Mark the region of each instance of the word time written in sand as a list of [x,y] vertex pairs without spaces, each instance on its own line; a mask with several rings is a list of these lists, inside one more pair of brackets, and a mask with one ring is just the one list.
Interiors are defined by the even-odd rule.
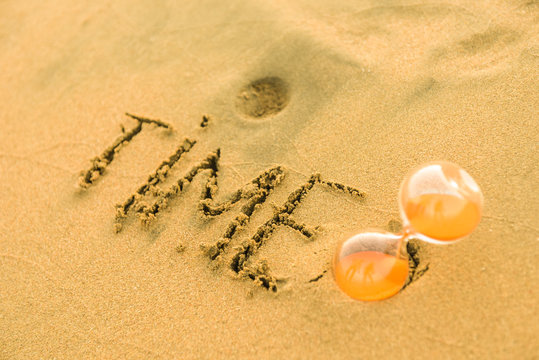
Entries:
[[[212,244],[203,246],[204,252],[211,261],[217,260],[227,251],[232,240],[250,221],[253,214],[265,204],[270,194],[279,186],[287,174],[284,166],[276,166],[264,171],[235,191],[222,202],[216,202],[215,197],[219,189],[218,180],[221,149],[210,152],[181,177],[176,179],[168,179],[171,169],[180,162],[183,156],[196,146],[198,140],[185,138],[171,155],[162,161],[159,165],[137,189],[123,202],[116,205],[115,232],[121,232],[125,219],[132,215],[137,216],[143,224],[148,225],[175,199],[188,189],[190,183],[202,172],[207,176],[197,208],[205,219],[219,216],[235,208],[239,208],[239,213],[225,227],[220,238]],[[250,279],[267,289],[276,292],[278,287],[278,279],[272,275],[265,261],[252,265],[248,261],[272,235],[276,229],[282,226],[290,228],[307,238],[311,238],[315,235],[317,228],[300,223],[293,219],[293,213],[311,190],[317,186],[323,186],[360,200],[366,197],[364,193],[354,188],[339,183],[323,180],[320,174],[312,174],[306,181],[289,194],[285,202],[274,209],[273,214],[257,228],[253,236],[235,249],[229,267],[237,274]],[[136,121],[136,126],[128,131],[122,125],[122,135],[118,138],[98,156],[91,160],[91,167],[80,174],[79,187],[86,189],[96,184],[99,178],[105,174],[108,166],[113,162],[117,154],[148,126],[155,126],[171,132],[172,126],[164,122],[126,113],[127,116]],[[204,115],[200,127],[205,128],[210,124],[210,118]],[[167,188],[160,186],[167,180],[173,180],[171,185]]]

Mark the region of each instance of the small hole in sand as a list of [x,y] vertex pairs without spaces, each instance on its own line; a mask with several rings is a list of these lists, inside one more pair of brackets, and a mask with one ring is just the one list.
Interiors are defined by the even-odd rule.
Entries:
[[287,84],[281,79],[277,77],[266,77],[254,81],[249,84],[240,91],[237,97],[236,106],[239,112],[251,118],[264,118],[276,114],[286,107],[289,101],[288,88]]

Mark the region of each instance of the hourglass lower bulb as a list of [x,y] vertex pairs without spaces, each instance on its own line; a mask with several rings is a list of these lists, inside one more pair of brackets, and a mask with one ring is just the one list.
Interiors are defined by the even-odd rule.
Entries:
[[434,162],[422,166],[412,171],[405,179],[401,185],[399,196],[400,211],[404,228],[402,235],[378,231],[365,232],[354,236],[343,242],[337,250],[334,261],[334,273],[337,284],[346,294],[355,299],[369,301],[385,299],[398,293],[407,281],[408,275],[408,255],[406,251],[406,241],[411,237],[434,243],[449,243],[460,239],[471,233],[479,223],[482,211],[483,199],[480,189],[470,175],[457,165],[447,162]]
[[402,235],[398,235],[380,231],[370,231],[353,236],[341,244],[337,251],[334,261],[334,273],[336,282],[345,293],[354,299],[367,301],[382,300],[398,293],[408,278],[408,255],[402,244]]

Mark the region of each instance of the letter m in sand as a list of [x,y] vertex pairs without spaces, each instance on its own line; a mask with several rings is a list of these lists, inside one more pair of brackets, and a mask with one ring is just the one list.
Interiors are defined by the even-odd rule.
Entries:
[[182,177],[177,180],[166,191],[157,186],[165,181],[172,167],[181,159],[182,155],[190,151],[197,142],[189,139],[185,140],[168,159],[162,162],[141,186],[124,202],[116,206],[117,210],[115,228],[117,232],[121,231],[123,221],[130,213],[134,213],[139,217],[143,224],[147,224],[158,215],[160,211],[167,207],[170,201],[182,194],[197,175],[204,172],[208,173],[208,178],[203,188],[200,201],[198,207],[205,216],[217,216],[227,211],[243,199],[246,203],[241,207],[240,214],[227,226],[223,238],[208,250],[211,259],[215,259],[227,246],[235,233],[249,222],[250,217],[260,205],[264,203],[271,192],[281,181],[284,177],[284,170],[278,166],[265,171],[250,182],[234,192],[225,201],[218,203],[213,201],[218,189],[217,179],[219,168],[219,162],[221,154],[219,149],[208,154],[204,159],[194,166]]

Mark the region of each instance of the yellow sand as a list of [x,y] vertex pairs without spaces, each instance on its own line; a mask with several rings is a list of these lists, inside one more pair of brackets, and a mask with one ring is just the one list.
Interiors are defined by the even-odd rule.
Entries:
[[[185,1],[109,1],[80,2],[61,0],[50,2],[0,1],[0,333],[0,359],[172,358],[183,359],[434,359],[532,359],[538,357],[539,239],[539,3],[530,0],[429,2],[425,1]],[[467,239],[449,246],[422,245],[419,268],[428,270],[398,295],[382,302],[362,303],[347,298],[335,285],[329,265],[338,242],[356,232],[398,221],[397,187],[409,168],[438,158],[458,163],[475,178],[485,194],[485,214],[477,230]],[[213,262],[209,257],[228,225],[237,218],[253,191],[222,215],[206,220],[197,207],[210,170],[201,172],[144,228],[131,211],[122,222],[121,232],[115,233],[116,204],[125,202],[187,138],[197,142],[167,173],[160,187],[165,190],[220,147],[217,203],[268,169],[280,166],[285,175]],[[174,132],[147,123],[85,191],[78,187],[79,172],[92,168],[91,159],[102,154],[118,138],[138,125],[126,112],[172,124]],[[365,192],[365,198],[331,188],[313,178],[312,188],[288,216],[262,227],[295,190],[319,172],[321,181],[337,182]],[[247,261],[249,272],[236,273],[230,266],[236,251],[261,228],[273,231]],[[261,104],[252,99],[269,88],[257,79],[279,79]]]

